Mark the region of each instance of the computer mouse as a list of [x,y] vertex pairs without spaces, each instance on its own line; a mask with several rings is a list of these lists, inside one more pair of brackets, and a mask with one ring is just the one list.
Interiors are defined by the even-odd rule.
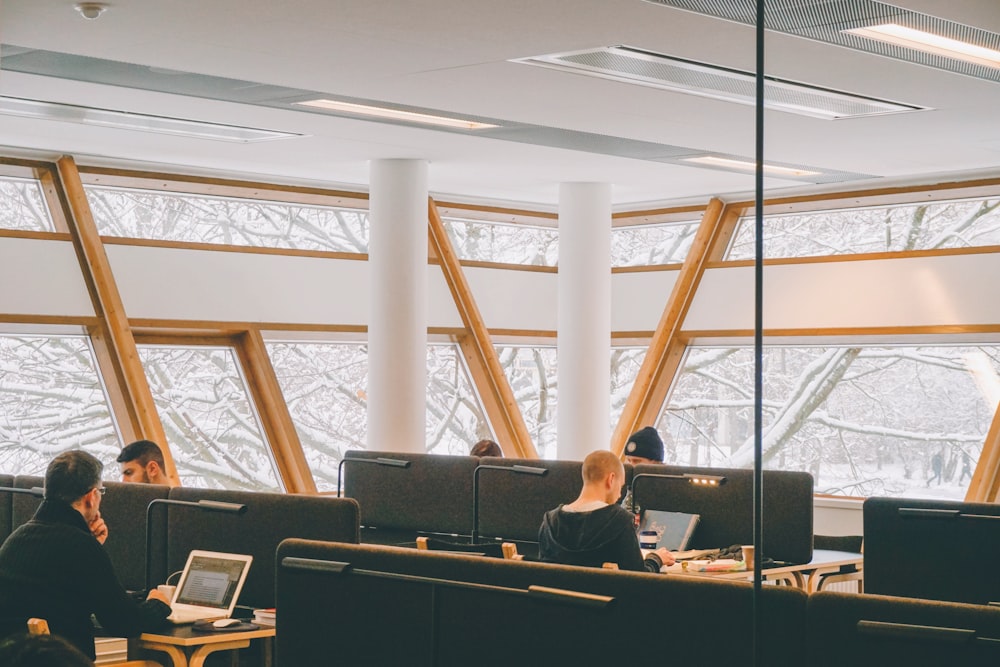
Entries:
[[213,626],[216,628],[227,628],[242,624],[242,620],[234,618],[226,618],[224,619],[220,619],[213,622]]

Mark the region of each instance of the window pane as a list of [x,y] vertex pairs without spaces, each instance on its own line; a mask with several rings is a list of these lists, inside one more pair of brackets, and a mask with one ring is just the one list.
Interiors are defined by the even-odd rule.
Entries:
[[183,485],[194,487],[268,491],[280,490],[277,474],[233,350],[227,347],[144,346],[139,346],[139,353]]
[[9,473],[42,476],[48,463],[56,454],[73,449],[84,449],[105,463],[104,478],[117,479],[118,468],[115,460],[121,448],[120,440],[113,423],[107,398],[97,372],[95,358],[88,339],[83,336],[24,336],[2,335],[0,339],[0,470]]
[[[988,199],[937,202],[924,204],[825,211],[791,215],[768,216],[765,221],[765,256],[769,258],[838,255],[861,253],[968,247],[1000,244],[1000,196]],[[727,259],[733,260],[754,258],[754,226],[752,218],[742,218]]]
[[529,432],[541,458],[554,459],[557,455],[556,422],[557,393],[557,352],[555,347],[529,347],[497,346],[497,352]]
[[365,253],[368,245],[368,211],[296,204],[286,202],[230,198],[134,189],[86,186],[86,191],[98,229],[102,235],[135,238],[246,246]]
[[36,179],[9,177],[0,177],[0,228],[27,231],[54,231],[55,229],[39,183]]
[[550,266],[555,266],[558,258],[558,233],[556,229],[517,224],[507,224],[468,220],[450,219],[443,219],[443,223],[457,254],[460,259],[516,264]]
[[684,262],[698,228],[698,222],[681,222],[656,225],[647,225],[613,229],[611,237],[612,266],[643,266]]
[[634,384],[640,367],[647,352],[647,347],[612,348],[611,357],[611,401],[610,422],[612,434],[619,421],[625,404]]
[[[765,347],[763,396],[765,416],[763,427],[764,465],[770,469],[804,470],[815,476],[817,493],[857,496],[877,495],[963,499],[994,413],[1000,388],[1000,346],[956,347]],[[668,463],[750,468],[753,460],[753,362],[752,347],[734,348],[694,348],[689,353],[660,422],[661,433],[667,434],[666,443]]]
[[[367,448],[367,346],[360,343],[281,343],[268,343],[267,348],[298,434],[318,488],[322,491],[336,490],[339,464],[345,450]],[[427,396],[426,449],[427,453],[466,455],[476,441],[493,436],[458,349],[454,344],[428,345],[427,360],[428,385]]]
[[337,487],[338,466],[345,450],[367,448],[367,400],[368,358],[366,345],[354,343],[297,343],[275,342],[266,346],[317,487],[321,491],[334,491]]

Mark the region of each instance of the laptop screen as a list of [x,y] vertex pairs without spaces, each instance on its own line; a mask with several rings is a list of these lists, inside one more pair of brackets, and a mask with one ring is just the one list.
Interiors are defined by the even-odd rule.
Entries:
[[241,584],[247,564],[245,559],[227,558],[221,555],[217,556],[193,553],[186,569],[184,579],[174,599],[174,603],[204,607],[211,607],[225,610],[230,608],[233,598]]

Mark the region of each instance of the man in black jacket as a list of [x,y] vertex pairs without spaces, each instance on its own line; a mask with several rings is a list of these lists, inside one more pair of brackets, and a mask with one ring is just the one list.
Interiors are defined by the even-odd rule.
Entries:
[[660,549],[649,553],[644,560],[638,543],[632,514],[617,504],[625,482],[624,467],[619,458],[609,451],[594,451],[586,457],[582,465],[583,487],[578,499],[569,504],[560,506],[546,513],[539,534],[539,555],[541,560],[565,564],[600,567],[607,562],[616,563],[619,569],[656,572],[665,564],[673,564],[674,560],[668,549]]
[[45,476],[45,498],[32,519],[10,535],[0,548],[0,637],[26,632],[26,621],[32,617],[45,618],[53,634],[62,636],[91,658],[95,657],[92,613],[110,635],[131,637],[162,625],[170,610],[168,600],[156,590],[151,591],[145,602],[138,603],[127,594],[117,579],[110,560],[102,546],[109,533],[100,513],[100,505],[104,490],[101,480],[103,465],[94,456],[82,451],[68,451],[50,461]]

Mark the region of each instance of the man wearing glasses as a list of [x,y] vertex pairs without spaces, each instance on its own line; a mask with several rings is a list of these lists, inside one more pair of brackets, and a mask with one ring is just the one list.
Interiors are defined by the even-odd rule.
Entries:
[[102,545],[108,536],[108,528],[101,517],[100,506],[105,489],[101,481],[103,466],[93,455],[78,450],[61,453],[49,463],[45,476],[45,497],[32,519],[12,533],[0,548],[0,637],[24,633],[28,618],[37,617],[47,620],[52,633],[63,637],[93,659],[95,655],[92,613],[110,635],[130,637],[160,626],[170,612],[169,602],[156,589],[150,592],[145,602],[138,603],[129,596],[118,581],[109,558]]

